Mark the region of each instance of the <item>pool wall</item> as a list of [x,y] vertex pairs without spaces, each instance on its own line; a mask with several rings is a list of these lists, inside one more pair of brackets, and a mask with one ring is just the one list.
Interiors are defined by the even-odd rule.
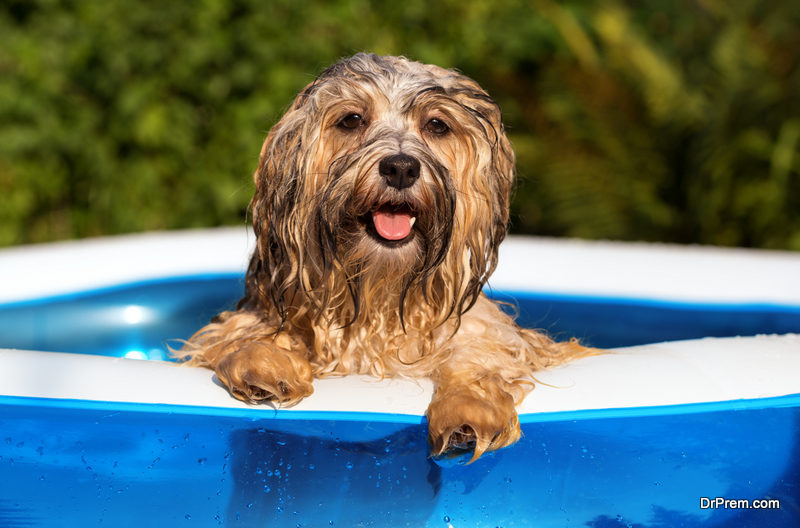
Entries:
[[[501,247],[500,263],[485,292],[507,303],[523,326],[538,328],[559,339],[577,337],[590,346],[609,348],[692,338],[800,332],[800,254],[729,249],[510,237]],[[244,273],[254,236],[245,228],[137,235],[16,248],[0,252],[0,347],[165,359],[168,339],[185,339],[221,310],[231,309],[242,294]]]
[[[0,251],[0,342],[0,347],[37,350],[0,350],[0,526],[412,526],[416,527],[633,526],[797,527],[800,517],[800,336],[800,257],[791,253],[514,238],[504,243],[490,294],[512,296],[523,321],[557,335],[618,346],[680,337],[751,335],[653,344],[620,349],[541,373],[539,386],[519,409],[524,438],[516,445],[486,456],[470,466],[428,459],[424,413],[433,388],[429,381],[375,380],[357,377],[317,380],[314,395],[290,410],[247,405],[232,399],[207,370],[185,368],[165,361],[136,361],[119,356],[161,359],[166,338],[182,337],[238,297],[252,237],[245,228],[129,236]],[[778,509],[702,508],[702,499],[779,500]]]

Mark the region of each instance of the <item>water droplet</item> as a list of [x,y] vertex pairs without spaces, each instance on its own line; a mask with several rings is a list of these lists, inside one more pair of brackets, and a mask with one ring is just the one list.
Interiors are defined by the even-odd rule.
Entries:
[[443,522],[449,523],[450,521],[450,517],[447,515],[445,515],[443,519],[445,521]]
[[315,469],[315,465],[313,464],[309,464],[308,468],[310,469],[308,470],[313,470]]
[[263,489],[264,491],[264,493],[268,493],[272,490],[271,489],[269,485],[265,485]]
[[191,519],[191,515],[190,514],[186,514],[185,517],[186,520],[190,520]]
[[353,468],[353,463],[349,461],[348,461],[345,466],[348,470]]

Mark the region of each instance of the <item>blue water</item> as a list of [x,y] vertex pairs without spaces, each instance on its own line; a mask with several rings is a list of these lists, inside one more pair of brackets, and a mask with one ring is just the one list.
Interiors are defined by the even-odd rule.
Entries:
[[[800,527],[800,394],[777,399],[651,409],[589,411],[521,416],[523,439],[515,446],[485,456],[470,466],[437,463],[429,458],[424,417],[239,410],[0,397],[0,527],[172,526],[315,527],[598,527],[658,528],[700,526],[727,528]],[[168,338],[187,338],[219,311],[233,308],[243,289],[242,276],[225,275],[182,278],[127,285],[42,300],[0,306],[0,347],[7,347],[162,359]],[[590,345],[608,347],[694,337],[800,332],[800,307],[692,305],[635,300],[497,293],[494,297],[513,302],[521,324],[545,330],[557,338],[578,337]],[[780,510],[700,509],[701,498],[780,499]]]
[[[693,526],[789,528],[800,524],[800,396],[775,405],[738,410],[713,410],[630,415],[623,412],[597,417],[591,412],[522,417],[523,440],[513,447],[491,454],[468,466],[441,467],[427,457],[426,427],[419,417],[393,420],[343,419],[318,413],[307,419],[302,412],[280,413],[183,412],[179,407],[164,408],[111,404],[98,408],[79,402],[53,404],[35,399],[0,398],[0,526],[119,527],[167,526],[354,527],[469,527],[570,526],[658,528]],[[700,498],[780,499],[780,510],[702,510]]]
[[[233,308],[243,291],[243,277],[238,274],[179,278],[139,283],[20,303],[0,305],[0,347],[163,359],[169,339],[186,339],[220,311]],[[494,297],[511,303],[521,325],[541,329],[558,339],[579,338],[588,345],[605,348],[691,338],[800,332],[800,306],[754,305],[711,305],[658,302],[632,299],[613,299],[543,295],[524,292],[488,292]],[[139,318],[130,318],[130,309],[138,310]]]

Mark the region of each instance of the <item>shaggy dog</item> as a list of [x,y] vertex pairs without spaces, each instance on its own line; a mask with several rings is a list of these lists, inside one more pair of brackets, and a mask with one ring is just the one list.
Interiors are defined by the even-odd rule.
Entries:
[[269,133],[261,150],[251,208],[257,244],[246,275],[245,293],[234,311],[224,312],[195,334],[181,352],[194,365],[211,368],[236,398],[250,402],[268,400],[288,406],[311,394],[314,376],[359,374],[433,378],[435,391],[427,412],[431,451],[434,456],[469,450],[476,460],[482,453],[513,444],[521,435],[515,407],[533,386],[533,372],[587,352],[577,342],[558,343],[535,331],[522,329],[481,291],[496,266],[498,247],[506,235],[510,194],[515,176],[514,154],[502,126],[500,108],[476,82],[456,72],[395,57],[358,54],[328,68],[299,94],[288,111]]

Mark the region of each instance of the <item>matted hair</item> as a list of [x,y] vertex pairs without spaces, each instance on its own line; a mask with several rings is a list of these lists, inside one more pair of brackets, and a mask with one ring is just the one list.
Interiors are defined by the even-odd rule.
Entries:
[[[434,105],[449,117],[460,147],[449,151],[450,169],[421,141],[404,141],[403,148],[428,168],[432,181],[425,186],[424,207],[418,208],[423,244],[421,258],[408,269],[399,270],[401,295],[396,299],[401,325],[405,324],[404,314],[421,302],[435,309],[431,323],[439,326],[452,315],[459,316],[472,306],[496,265],[498,244],[505,238],[511,185],[514,179],[514,153],[503,131],[499,106],[471,79],[452,71],[392,57],[360,54],[331,66],[301,92],[265,141],[255,175],[256,191],[250,206],[258,245],[247,272],[246,293],[239,307],[272,311],[284,325],[287,318],[308,317],[340,325],[353,324],[380,289],[385,291],[386,270],[378,269],[380,281],[372,273],[368,250],[355,251],[343,246],[350,233],[346,228],[373,205],[379,191],[373,188],[358,189],[359,179],[391,146],[382,130],[376,129],[355,148],[343,151],[326,138],[326,131],[353,98],[362,98],[365,85],[379,90],[393,83],[402,83],[403,105],[409,113],[423,104]],[[306,305],[311,313],[292,312],[290,306]]]
[[250,209],[257,243],[247,270],[244,295],[235,311],[223,312],[191,338],[179,353],[192,364],[213,368],[235,396],[247,401],[269,399],[289,405],[312,393],[312,376],[358,373],[434,378],[437,388],[428,411],[432,450],[440,453],[466,438],[475,440],[474,457],[518,440],[520,432],[515,406],[533,386],[533,371],[589,353],[575,341],[556,343],[541,333],[520,327],[481,291],[497,264],[499,245],[506,235],[510,196],[515,177],[515,157],[503,127],[500,108],[476,82],[457,72],[396,57],[358,54],[328,68],[298,95],[289,109],[269,133],[261,150]]

